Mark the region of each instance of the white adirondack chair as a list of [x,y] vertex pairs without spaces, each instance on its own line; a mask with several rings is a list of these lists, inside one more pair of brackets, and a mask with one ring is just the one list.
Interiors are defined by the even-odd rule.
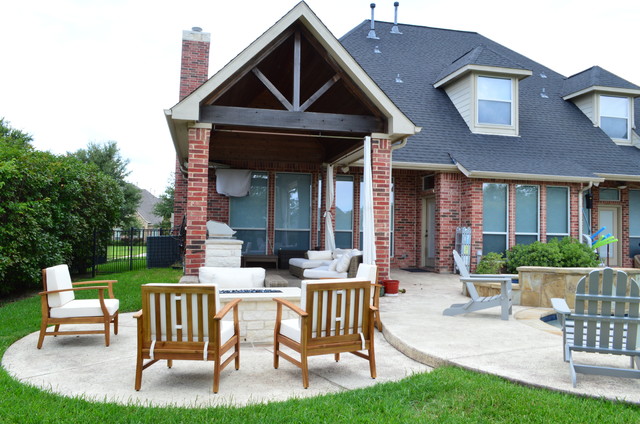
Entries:
[[[580,280],[576,288],[575,312],[572,313],[564,299],[555,298],[551,299],[562,325],[563,331],[564,360],[569,363],[573,387],[576,387],[576,373],[604,375],[617,377],[640,378],[640,352],[637,345],[638,327],[640,323],[639,307],[640,301],[640,286],[635,280],[629,279],[625,272],[606,268],[602,270],[594,270]],[[576,364],[571,355],[575,351],[629,356],[631,361],[630,369],[602,366]]]
[[[460,272],[460,279],[465,285],[471,300],[465,304],[454,304],[443,311],[443,315],[450,316],[458,315],[494,307],[501,307],[501,318],[506,321],[512,313],[512,296],[511,277],[502,275],[470,274],[458,252],[454,250],[453,254],[456,265]],[[487,297],[480,297],[473,283],[480,282],[484,283],[491,282],[496,282],[501,284],[501,294]]]

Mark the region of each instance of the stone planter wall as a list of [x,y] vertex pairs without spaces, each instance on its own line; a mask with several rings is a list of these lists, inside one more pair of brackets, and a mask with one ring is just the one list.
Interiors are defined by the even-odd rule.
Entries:
[[[519,267],[520,302],[517,304],[527,306],[551,308],[551,298],[562,298],[566,299],[568,306],[573,309],[575,306],[575,292],[577,284],[581,278],[589,274],[593,270],[602,268],[568,268],[546,267]],[[640,268],[615,268],[626,272],[630,278],[633,278],[640,282]]]

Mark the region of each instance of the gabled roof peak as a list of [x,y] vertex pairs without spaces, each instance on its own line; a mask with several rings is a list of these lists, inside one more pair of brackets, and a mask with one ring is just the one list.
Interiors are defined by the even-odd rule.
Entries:
[[572,98],[590,91],[594,91],[597,88],[602,91],[606,91],[607,88],[613,91],[629,91],[632,95],[636,96],[640,95],[640,92],[635,93],[640,87],[614,74],[599,66],[592,66],[592,67],[571,76],[565,80],[562,93],[565,99]]

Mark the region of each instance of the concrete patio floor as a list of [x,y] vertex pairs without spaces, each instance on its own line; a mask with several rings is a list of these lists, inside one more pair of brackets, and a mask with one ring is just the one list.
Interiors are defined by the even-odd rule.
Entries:
[[[133,389],[135,370],[135,321],[130,313],[121,315],[119,335],[112,337],[111,347],[104,347],[102,335],[47,337],[41,350],[36,349],[37,331],[11,345],[2,359],[2,365],[16,380],[67,396],[81,396],[92,401],[110,401],[124,404],[171,405],[202,407],[220,405],[241,405],[306,397],[349,390],[388,381],[396,381],[417,372],[426,372],[435,367],[448,364],[497,375],[522,384],[576,394],[640,403],[640,380],[578,375],[578,386],[574,389],[571,384],[568,365],[562,359],[562,338],[559,330],[540,321],[539,317],[551,311],[542,309],[514,306],[514,317],[507,321],[501,320],[499,307],[455,317],[442,316],[442,311],[451,304],[465,301],[457,276],[417,272],[397,271],[391,274],[407,292],[396,297],[381,297],[381,315],[384,326],[383,334],[376,332],[377,380],[370,379],[367,362],[352,355],[344,355],[338,364],[329,356],[310,358],[310,388],[303,390],[300,369],[282,360],[277,371],[272,366],[272,346],[244,343],[241,348],[241,369],[235,372],[232,365],[222,372],[219,394],[211,392],[213,367],[212,362],[190,361],[175,361],[172,370],[160,362],[144,371],[141,391],[137,392]],[[629,363],[621,358],[591,355],[583,360],[625,366]]]

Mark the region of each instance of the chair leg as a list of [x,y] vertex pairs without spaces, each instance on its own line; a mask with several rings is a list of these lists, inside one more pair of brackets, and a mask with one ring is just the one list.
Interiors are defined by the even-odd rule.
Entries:
[[235,369],[238,370],[239,370],[240,366],[240,338],[241,337],[237,336],[237,341],[235,345],[235,356],[236,354],[235,361]]
[[167,366],[168,368],[172,368],[173,364],[173,360],[169,359],[168,361],[167,359]]
[[[59,332],[60,324],[58,324],[54,326],[54,332]],[[54,334],[54,337],[57,337],[57,334]]]
[[370,348],[368,352],[369,358],[370,372],[372,380],[377,378],[376,368],[375,353],[373,345],[373,341],[371,341],[371,343]]
[[218,393],[219,388],[220,370],[220,356],[218,355],[215,360],[214,367],[214,374],[213,389],[213,393]]
[[306,352],[303,351],[301,354],[301,366],[302,370],[303,386],[306,390],[307,389],[309,385],[309,381],[308,364]]
[[274,344],[273,361],[273,365],[275,369],[279,369],[279,354],[278,356],[279,348],[280,344],[278,340],[278,336],[277,333],[274,337]]
[[114,334],[117,335],[118,333],[118,321],[119,313],[120,312],[116,311],[113,322],[114,324]]
[[43,344],[44,338],[46,334],[47,324],[45,320],[43,319],[41,324],[40,333],[37,345],[38,350],[39,348],[40,350]]
[[138,349],[136,364],[135,388],[136,391],[139,391],[141,387],[141,383],[143,367],[143,363],[142,354],[141,350]]
[[336,362],[339,362],[340,358],[340,353],[336,353],[334,356]]
[[108,316],[105,320],[104,324],[105,340],[105,345],[107,348],[110,344],[110,319]]

